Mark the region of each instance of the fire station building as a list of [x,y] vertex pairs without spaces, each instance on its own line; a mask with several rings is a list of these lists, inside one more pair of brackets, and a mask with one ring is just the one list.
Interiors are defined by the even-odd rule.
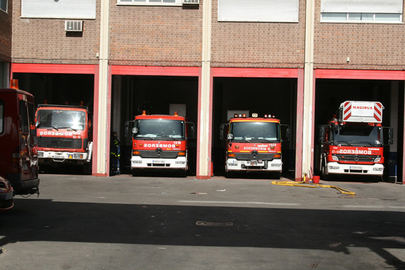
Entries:
[[394,129],[394,143],[386,148],[385,178],[405,181],[404,138],[405,25],[403,18],[404,0],[142,0],[0,0],[0,84],[6,85],[9,78],[19,79],[20,88],[34,93],[38,104],[45,102],[56,104],[84,102],[93,113],[93,175],[108,175],[110,133],[115,130],[120,136],[123,151],[126,146],[126,122],[144,110],[150,113],[172,113],[172,108],[179,108],[186,117],[196,125],[196,135],[193,174],[200,178],[223,174],[223,149],[219,139],[220,125],[227,121],[227,112],[240,110],[274,115],[288,127],[283,144],[283,175],[298,180],[305,174],[313,174],[317,167],[316,153],[319,126],[327,123],[342,101],[349,100],[368,100],[379,101],[385,106],[383,125]]

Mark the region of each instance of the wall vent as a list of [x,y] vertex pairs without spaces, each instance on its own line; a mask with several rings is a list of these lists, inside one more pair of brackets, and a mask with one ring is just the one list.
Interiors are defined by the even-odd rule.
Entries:
[[199,4],[199,0],[183,0],[183,5],[197,5]]
[[83,21],[81,20],[66,20],[65,23],[65,31],[68,32],[82,32],[83,30]]

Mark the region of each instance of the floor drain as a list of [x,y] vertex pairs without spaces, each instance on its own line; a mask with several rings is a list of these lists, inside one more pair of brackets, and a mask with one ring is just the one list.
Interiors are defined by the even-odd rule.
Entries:
[[196,226],[209,227],[230,227],[234,226],[234,223],[232,222],[221,222],[203,221],[196,221]]

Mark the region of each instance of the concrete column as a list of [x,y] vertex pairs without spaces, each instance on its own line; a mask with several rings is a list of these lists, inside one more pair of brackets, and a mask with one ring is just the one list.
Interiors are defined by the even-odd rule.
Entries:
[[212,0],[203,0],[203,16],[202,39],[202,66],[200,79],[199,102],[198,132],[197,151],[197,177],[205,178],[206,177],[210,177],[211,173],[211,128],[212,108],[211,99],[212,95],[211,82],[211,36]]
[[303,141],[302,170],[302,174],[313,175],[313,157],[314,151],[313,147],[314,113],[313,109],[314,105],[314,34],[314,0],[306,0],[306,19],[305,42],[305,55],[304,78],[304,97],[303,120]]
[[97,149],[97,154],[96,175],[108,175],[108,162],[109,158],[108,151],[109,139],[110,135],[109,128],[109,113],[110,109],[109,107],[108,96],[110,88],[110,80],[108,63],[109,51],[109,10],[110,0],[101,0],[100,23],[100,40],[99,63],[99,78],[98,101],[98,123],[96,147]]

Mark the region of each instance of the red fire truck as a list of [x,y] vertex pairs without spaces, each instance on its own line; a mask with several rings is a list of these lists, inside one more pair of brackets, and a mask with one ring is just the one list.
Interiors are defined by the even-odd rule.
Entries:
[[383,107],[382,102],[370,101],[346,101],[340,104],[338,112],[338,116],[333,118],[328,125],[321,126],[320,131],[320,165],[321,173],[324,178],[330,175],[346,174],[369,175],[382,177],[384,170],[384,146],[385,142],[392,143],[392,129],[388,129],[387,135],[384,142],[384,134],[382,125]]
[[0,199],[3,207],[12,206],[12,196],[39,193],[38,165],[37,152],[35,143],[34,106],[34,99],[33,95],[25,91],[20,90],[14,81],[12,88],[4,89],[0,89],[0,151],[1,155],[0,162]]
[[226,142],[225,170],[225,174],[228,178],[233,172],[252,171],[256,171],[269,172],[273,173],[276,178],[279,178],[282,171],[281,135],[280,120],[268,115],[259,118],[257,113],[252,113],[252,117],[247,117],[246,114],[236,114],[229,120],[224,129]]
[[89,171],[91,167],[92,153],[92,135],[91,122],[87,107],[70,105],[50,105],[44,104],[38,106],[36,113],[36,123],[38,142],[38,154],[40,166],[57,166],[62,164],[81,165],[84,171]]
[[132,125],[132,139],[131,170],[135,176],[138,169],[174,169],[182,172],[186,175],[188,168],[188,148],[187,141],[188,137],[187,126],[192,124],[186,122],[185,118],[176,113],[173,115],[147,115],[145,110],[142,115],[136,115]]

